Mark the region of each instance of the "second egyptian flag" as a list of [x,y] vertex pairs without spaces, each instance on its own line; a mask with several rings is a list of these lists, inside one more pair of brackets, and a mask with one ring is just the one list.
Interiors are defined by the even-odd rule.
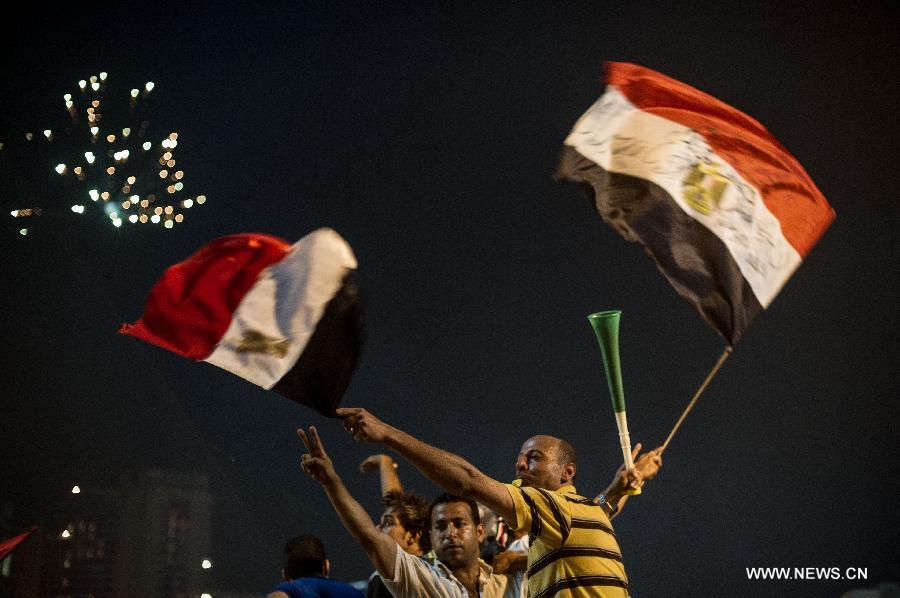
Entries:
[[607,86],[604,94],[579,120],[567,138],[557,177],[585,185],[603,218],[627,239],[640,243],[679,294],[692,303],[709,324],[734,346],[758,312],[768,306],[832,221],[835,214],[802,166],[759,122],[732,107],[688,85],[641,66],[624,63],[606,63]]

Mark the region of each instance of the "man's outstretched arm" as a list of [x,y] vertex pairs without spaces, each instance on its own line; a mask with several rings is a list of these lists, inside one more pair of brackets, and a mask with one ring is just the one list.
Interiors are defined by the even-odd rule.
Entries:
[[301,468],[315,480],[321,484],[345,528],[366,553],[376,570],[386,579],[394,579],[396,551],[400,549],[393,539],[378,530],[369,516],[363,508],[352,496],[334,469],[331,460],[327,455],[315,427],[310,427],[308,435],[301,427],[297,432],[308,452],[302,455]]
[[398,429],[383,422],[364,409],[360,408],[339,408],[336,414],[343,419],[345,429],[357,440],[382,443],[390,447],[421,471],[424,475],[449,492],[463,496],[469,496],[482,503],[512,524],[517,521],[515,506],[505,485],[487,476],[463,458],[425,443]]

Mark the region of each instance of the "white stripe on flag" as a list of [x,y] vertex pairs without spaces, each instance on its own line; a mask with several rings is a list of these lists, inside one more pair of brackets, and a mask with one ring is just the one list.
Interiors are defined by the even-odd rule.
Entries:
[[[643,111],[634,105],[613,85],[608,85],[604,94],[578,121],[564,143],[608,171],[649,180],[666,190],[683,211],[702,224],[724,242],[763,309],[768,306],[801,262],[801,257],[785,238],[779,222],[764,204],[758,190],[745,181],[738,171],[718,156],[699,132],[680,124]],[[686,180],[699,166],[710,172],[709,180],[725,184],[715,208],[701,211],[689,204],[685,196]]]
[[[295,243],[285,258],[261,271],[256,283],[245,296],[233,314],[230,326],[214,350],[205,361],[222,368],[266,389],[270,389],[295,365],[316,327],[328,303],[340,288],[348,271],[358,266],[350,246],[332,229],[319,229]],[[278,348],[284,348],[283,355],[279,355]]]

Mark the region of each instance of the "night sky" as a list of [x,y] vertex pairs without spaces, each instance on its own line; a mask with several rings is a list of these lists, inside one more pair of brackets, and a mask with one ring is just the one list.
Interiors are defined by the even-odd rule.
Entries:
[[[191,362],[116,332],[121,323],[138,319],[147,293],[164,269],[214,238],[236,232],[266,232],[293,241],[322,225],[336,229],[355,248],[365,300],[367,345],[343,406],[362,406],[424,440],[460,454],[497,479],[512,480],[515,454],[524,439],[539,432],[565,436],[580,450],[579,489],[589,495],[605,488],[621,458],[597,345],[585,316],[601,309],[623,309],[620,343],[632,441],[660,444],[725,344],[667,284],[648,258],[602,222],[578,188],[552,181],[563,139],[575,121],[602,92],[602,60],[633,61],[694,85],[760,120],[801,162],[837,212],[837,219],[767,311],[759,316],[670,446],[661,473],[615,522],[634,596],[838,596],[847,589],[900,580],[900,443],[897,392],[897,33],[895,20],[869,6],[796,10],[778,2],[733,9],[693,3],[520,3],[365,6],[300,3],[232,8],[224,3],[189,9],[154,3],[114,8],[86,5],[38,13],[3,25],[4,65],[0,96],[0,138],[40,129],[78,80],[102,71],[126,88],[154,80],[158,121],[177,133],[188,186],[210,199],[173,230],[127,224],[118,230],[96,213],[42,220],[23,238],[8,213],[27,197],[45,205],[71,206],[24,166],[18,187],[0,190],[2,202],[0,408],[1,497],[31,522],[74,485],[109,484],[125,471],[151,466],[208,473],[217,494],[215,588],[265,592],[277,582],[281,545],[300,530],[319,534],[330,550],[335,578],[364,579],[372,568],[340,525],[320,487],[299,471],[298,425],[315,424],[349,487],[374,516],[378,511],[378,477],[359,474],[358,463],[381,447],[355,443],[332,421],[209,365]],[[747,582],[745,567],[868,567],[868,581]],[[398,472],[408,488],[431,496],[437,489],[402,461]]]

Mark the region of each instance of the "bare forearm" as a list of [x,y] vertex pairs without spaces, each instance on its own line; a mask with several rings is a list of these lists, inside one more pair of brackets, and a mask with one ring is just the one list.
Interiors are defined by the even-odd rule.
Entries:
[[403,487],[396,470],[396,463],[389,457],[385,455],[381,459],[379,465],[381,490],[382,496],[390,492],[403,492]]
[[412,464],[431,480],[451,493],[462,496],[471,496],[513,523],[516,519],[514,505],[504,485],[487,476],[466,460],[459,456],[427,444],[394,427],[390,427],[384,442]]
[[337,479],[322,485],[343,525],[354,539],[363,549],[378,572],[387,579],[392,579],[394,575],[396,544],[390,537],[380,532],[364,509],[349,492],[341,479]]
[[609,519],[613,519],[619,515],[628,499],[628,495],[613,496],[603,493],[596,496],[593,500],[596,503],[606,502],[613,506],[614,510]]
[[464,495],[471,494],[472,490],[479,478],[484,476],[480,471],[463,458],[425,443],[394,427],[390,427],[390,432],[385,440],[386,444],[395,450],[430,479],[453,494]]

